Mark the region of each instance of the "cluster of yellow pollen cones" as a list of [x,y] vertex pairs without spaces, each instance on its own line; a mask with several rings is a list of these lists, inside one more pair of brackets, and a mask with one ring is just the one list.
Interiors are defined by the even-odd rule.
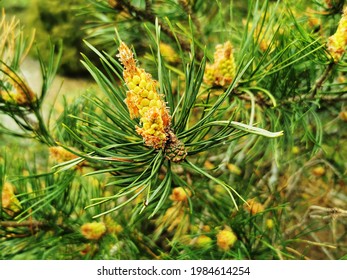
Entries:
[[157,92],[158,84],[151,75],[141,68],[137,67],[133,54],[129,47],[123,42],[121,42],[118,56],[124,67],[123,76],[125,82],[128,89],[125,101],[131,118],[140,118],[139,126],[136,126],[137,133],[143,137],[146,146],[152,147],[157,150],[162,149],[167,159],[177,163],[183,160],[187,154],[184,144],[179,140],[172,130],[171,125],[171,117],[167,106],[161,94]]

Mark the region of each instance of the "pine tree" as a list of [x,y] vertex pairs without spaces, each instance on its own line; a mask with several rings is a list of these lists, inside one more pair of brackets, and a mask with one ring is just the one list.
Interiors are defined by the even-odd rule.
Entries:
[[346,106],[346,24],[347,8],[343,1],[231,1],[175,0],[171,1],[143,0],[90,0],[76,12],[86,23],[83,32],[88,54],[81,54],[81,63],[98,86],[96,90],[86,90],[82,96],[63,104],[64,108],[58,117],[53,109],[46,115],[44,105],[64,51],[63,44],[50,45],[50,55],[44,58],[37,48],[43,82],[40,92],[35,92],[22,74],[20,66],[33,45],[34,37],[26,37],[18,20],[8,17],[3,9],[0,25],[0,112],[13,122],[3,121],[0,126],[2,148],[0,163],[0,259],[303,259],[312,258],[337,259],[346,258],[344,226],[346,185]]

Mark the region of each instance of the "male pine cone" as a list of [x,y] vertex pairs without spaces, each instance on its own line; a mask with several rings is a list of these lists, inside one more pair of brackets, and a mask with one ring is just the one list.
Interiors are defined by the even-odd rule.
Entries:
[[121,42],[118,56],[121,62],[124,66],[123,77],[128,89],[125,101],[129,111],[131,118],[139,118],[141,127],[136,126],[137,133],[143,137],[146,146],[152,147],[155,149],[163,149],[167,159],[177,163],[183,160],[187,154],[184,145],[173,132],[171,128],[171,117],[168,109],[161,95],[157,91],[157,81],[153,80],[150,74],[143,69],[136,66],[136,62],[132,52],[125,43]]

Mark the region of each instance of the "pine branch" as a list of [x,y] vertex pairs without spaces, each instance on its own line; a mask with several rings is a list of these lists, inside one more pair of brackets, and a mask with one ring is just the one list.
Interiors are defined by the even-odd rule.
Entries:
[[51,223],[41,221],[33,220],[28,220],[26,221],[19,222],[15,221],[0,221],[0,227],[7,228],[12,228],[27,227],[31,229],[32,230],[33,228],[40,229],[51,229],[55,227],[58,227],[68,233],[69,232],[73,232],[71,228],[65,225],[59,223],[54,225]]
[[152,5],[151,0],[145,0],[145,9],[146,13],[151,13],[152,11]]
[[198,35],[200,35],[202,34],[201,25],[196,15],[193,11],[191,6],[187,0],[179,0],[180,5],[183,7],[186,12],[191,18],[194,23],[198,33]]
[[[297,96],[288,98],[278,102],[278,106],[283,106],[302,101],[316,101],[318,100],[330,103],[345,101],[347,101],[347,93],[343,94],[340,94],[319,96],[319,97],[306,94],[304,94]],[[268,100],[261,96],[255,96],[254,98],[256,103],[261,106],[266,107],[271,107],[273,106],[272,102]],[[250,95],[246,94],[237,94],[238,98],[243,99],[241,100],[251,101]]]
[[294,102],[303,101],[311,101],[320,100],[326,102],[331,102],[333,103],[339,101],[346,101],[347,99],[347,94],[337,95],[327,95],[316,97],[317,96],[312,96],[305,94],[303,95],[297,96],[290,98],[286,99],[279,103],[282,105],[286,105]]
[[47,225],[46,223],[39,221],[25,221],[21,222],[13,221],[0,221],[0,226],[3,227],[46,227]]
[[309,94],[309,97],[314,98],[319,88],[321,88],[323,84],[329,76],[335,64],[334,62],[331,62],[327,67],[321,77],[319,77],[311,90]]
[[[151,8],[151,4],[147,0],[146,2],[146,6],[145,10],[141,10],[135,7],[129,3],[129,1],[124,0],[120,0],[118,3],[117,7],[113,9],[121,9],[128,12],[131,15],[137,20],[140,21],[146,21],[151,22],[154,26],[156,21],[156,17]],[[172,30],[160,20],[158,18],[158,23],[164,33],[172,39],[175,40],[177,39],[183,50],[188,51],[188,53],[191,49],[190,46],[191,46],[189,42],[181,36],[178,34],[174,34]],[[196,53],[198,59],[201,60],[203,56],[201,52]]]

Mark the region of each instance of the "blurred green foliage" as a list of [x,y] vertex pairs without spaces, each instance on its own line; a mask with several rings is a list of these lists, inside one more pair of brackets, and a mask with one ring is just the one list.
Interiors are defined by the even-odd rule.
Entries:
[[80,52],[87,52],[82,39],[86,36],[83,30],[84,18],[78,16],[78,6],[82,5],[85,1],[81,0],[61,1],[55,0],[51,1],[39,0],[34,0],[29,3],[27,17],[26,21],[29,27],[34,27],[36,30],[36,37],[37,45],[43,57],[47,57],[49,54],[49,49],[45,48],[50,40],[55,44],[61,39],[63,42],[63,54],[61,62],[60,73],[68,75],[75,75],[79,76],[87,73],[79,62],[80,56]]
[[50,50],[46,47],[51,43],[56,44],[61,40],[63,43],[63,54],[59,71],[60,74],[72,76],[85,76],[87,72],[80,62],[80,53],[91,53],[83,42],[87,32],[83,29],[85,24],[85,17],[79,16],[80,9],[86,2],[82,0],[59,1],[57,0],[48,1],[42,0],[25,0],[15,1],[3,0],[2,5],[6,10],[8,14],[15,14],[24,24],[25,31],[29,33],[35,28],[36,34],[36,40],[37,48],[32,48],[32,55],[37,55],[36,49],[39,49],[41,55],[45,60],[49,55]]
[[[36,102],[25,107],[2,101],[0,111],[12,117],[22,129],[22,133],[3,128],[0,132],[0,144],[9,145],[10,149],[0,149],[0,191],[2,198],[0,206],[0,259],[343,259],[347,259],[346,206],[346,171],[347,107],[346,56],[334,65],[326,48],[326,41],[335,31],[341,16],[342,0],[269,1],[139,0],[99,0],[73,1],[64,4],[34,0],[28,6],[27,21],[37,28],[39,49],[43,55],[49,36],[54,42],[64,39],[65,55],[69,54],[68,42],[82,42],[72,37],[85,36],[100,62],[95,64],[92,56],[85,49],[84,64],[98,84],[98,91],[84,91],[84,95],[74,100],[64,100],[59,118],[52,117],[47,123],[41,115],[43,100],[58,67],[59,57],[54,58],[54,47],[49,61],[40,61],[44,84]],[[164,159],[163,151],[146,148],[134,128],[138,120],[130,118],[124,100],[127,89],[121,72],[123,68],[115,57],[117,50],[115,37],[132,46],[139,66],[147,70],[155,77],[172,113],[172,127],[187,148],[188,156],[180,165]],[[230,40],[235,48],[235,59],[238,69],[234,83],[227,88],[207,85],[202,78],[206,63],[213,62],[215,45]],[[274,140],[227,130],[235,121],[254,126],[272,131],[284,130],[284,136]],[[93,239],[83,230],[93,222],[105,224],[107,231]],[[227,230],[232,230],[237,239],[232,246],[222,246],[219,236]],[[4,90],[10,81],[23,85],[4,67]],[[77,51],[70,54],[70,61],[78,66],[79,56]],[[28,142],[16,144],[9,135],[21,136]],[[235,195],[236,209],[227,190],[235,190],[241,197]],[[174,51],[166,53],[160,48],[163,41]],[[207,61],[197,58],[200,51],[205,52]],[[77,21],[79,12],[87,25]],[[43,146],[34,145],[36,138]],[[91,4],[87,10],[82,7],[87,3]],[[180,60],[169,61],[176,55]],[[189,20],[191,12],[197,17]],[[81,11],[75,8],[80,3]]]

